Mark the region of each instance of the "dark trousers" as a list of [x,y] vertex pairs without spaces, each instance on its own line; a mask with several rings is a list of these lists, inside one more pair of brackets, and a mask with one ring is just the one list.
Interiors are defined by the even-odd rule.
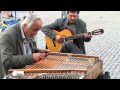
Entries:
[[63,53],[70,53],[79,54],[83,54],[83,50],[80,50],[80,49],[77,45],[70,41],[66,41],[68,42],[65,42],[63,46],[61,47],[60,52]]

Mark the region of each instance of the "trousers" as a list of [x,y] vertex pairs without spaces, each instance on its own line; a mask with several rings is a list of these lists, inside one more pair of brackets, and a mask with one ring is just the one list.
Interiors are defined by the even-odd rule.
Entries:
[[64,42],[64,43],[60,50],[61,53],[69,53],[80,54],[84,54],[82,49],[80,49],[77,45],[70,41],[68,41]]

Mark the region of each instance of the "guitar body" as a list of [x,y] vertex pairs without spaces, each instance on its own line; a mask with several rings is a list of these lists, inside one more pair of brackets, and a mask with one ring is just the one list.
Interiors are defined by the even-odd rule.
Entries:
[[[59,51],[62,46],[64,42],[62,43],[60,43],[56,41],[53,43],[52,39],[47,36],[44,38],[46,38],[46,42],[47,48],[53,52],[59,52]],[[64,37],[68,36],[72,36],[72,34],[70,30],[66,29],[65,29],[61,31],[60,32],[55,30],[52,31],[59,35],[66,36]],[[55,45],[54,46],[54,44],[55,44]]]

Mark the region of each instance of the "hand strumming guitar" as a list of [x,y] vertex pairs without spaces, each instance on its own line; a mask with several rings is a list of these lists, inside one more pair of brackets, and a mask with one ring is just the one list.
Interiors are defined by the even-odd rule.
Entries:
[[63,41],[63,39],[64,37],[60,35],[56,35],[55,38],[55,40],[59,42],[60,43],[64,42]]

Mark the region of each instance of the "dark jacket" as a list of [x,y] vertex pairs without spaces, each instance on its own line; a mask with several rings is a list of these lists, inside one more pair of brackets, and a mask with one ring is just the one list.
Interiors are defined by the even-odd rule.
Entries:
[[[56,32],[52,32],[53,29],[56,30],[60,31],[67,28],[67,20],[68,22],[67,18],[62,18],[58,19],[53,23],[45,26],[41,29],[43,33],[44,33],[52,39],[54,39],[56,34],[54,33]],[[77,19],[76,28],[76,34],[85,33],[87,32],[86,25],[86,24],[83,20],[79,19]],[[75,42],[74,42],[78,47],[82,49],[84,54],[85,54],[85,50],[84,41],[87,42],[91,41],[89,40],[91,39],[86,39],[83,37],[78,38],[80,39],[75,40]]]
[[[21,35],[20,24],[15,24],[15,25],[8,27],[5,32],[4,31],[0,41],[0,59],[2,63],[4,71],[3,69],[2,71],[4,72],[5,71],[6,74],[8,70],[8,69],[13,68],[11,69],[16,69],[25,67],[25,65],[28,65],[34,63],[34,61],[32,55],[33,54],[24,55],[23,46],[23,40]],[[30,44],[32,48],[32,51],[33,53],[36,52],[36,46],[33,40]]]

